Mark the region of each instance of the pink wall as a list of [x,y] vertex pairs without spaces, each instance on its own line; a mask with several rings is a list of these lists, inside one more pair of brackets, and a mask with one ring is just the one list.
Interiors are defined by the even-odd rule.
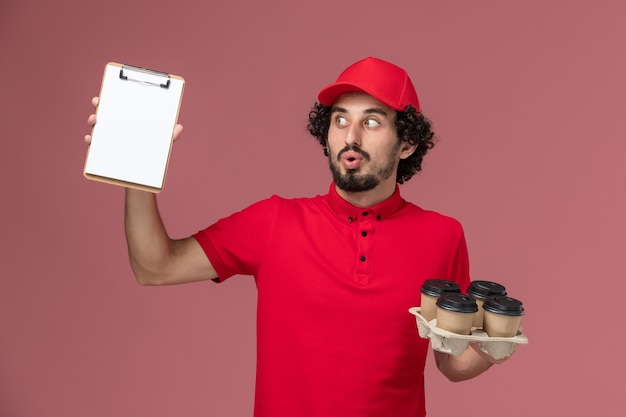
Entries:
[[0,309],[0,416],[80,417],[85,416],[251,416],[254,378],[255,289],[251,278],[243,277],[218,286],[209,282],[164,288],[144,288],[135,284],[127,263],[122,225],[123,190],[83,179],[85,122],[106,61],[117,61],[181,74],[188,80],[180,118],[186,133],[175,146],[160,207],[172,235],[184,236],[267,195],[300,196],[326,192],[330,178],[320,148],[305,132],[306,114],[319,88],[330,82],[345,65],[371,54],[407,67],[418,89],[425,112],[434,122],[442,141],[427,158],[424,173],[403,186],[404,198],[459,218],[466,228],[474,279],[499,280],[527,305],[523,327],[530,340],[510,361],[476,380],[452,385],[435,371],[431,356],[427,368],[428,415],[506,416],[564,416],[615,415],[622,402],[624,360],[611,332],[622,328],[623,308],[626,198],[624,192],[626,81],[626,4],[622,1],[341,1],[263,1],[203,2],[182,0],[172,3],[110,0],[105,2],[9,0],[0,4],[0,58],[2,62],[1,122]]

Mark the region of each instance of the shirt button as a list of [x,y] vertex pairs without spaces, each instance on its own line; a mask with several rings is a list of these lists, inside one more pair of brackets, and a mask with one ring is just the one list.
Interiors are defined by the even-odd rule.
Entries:
[[353,218],[351,215],[349,218],[348,216],[348,220],[351,224],[353,222]]
[[360,260],[361,262],[365,262],[366,258],[365,256],[360,256]]
[[363,237],[367,236],[367,231],[362,231],[361,234]]
[[367,216],[368,214],[368,212],[366,211],[362,213],[363,216]]
[[379,221],[381,220],[381,215],[377,215],[376,219]]

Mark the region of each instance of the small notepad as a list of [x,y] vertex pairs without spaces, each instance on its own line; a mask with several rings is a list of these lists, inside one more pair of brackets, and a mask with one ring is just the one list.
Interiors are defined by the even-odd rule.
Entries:
[[174,130],[178,117],[185,82],[182,77],[152,70],[111,62],[106,65],[100,94],[100,99],[96,114],[97,122],[92,131],[92,140],[88,150],[84,171],[85,177],[89,179],[157,193],[163,189],[171,148]]

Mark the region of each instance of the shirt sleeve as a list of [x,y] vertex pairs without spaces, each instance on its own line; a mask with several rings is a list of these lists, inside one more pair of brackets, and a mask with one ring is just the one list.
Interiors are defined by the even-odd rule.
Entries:
[[282,202],[281,197],[273,196],[271,198],[258,202],[242,210],[220,220],[205,229],[200,231],[193,235],[203,249],[209,260],[217,272],[220,282],[235,275],[255,275],[262,261],[276,219],[279,213]]

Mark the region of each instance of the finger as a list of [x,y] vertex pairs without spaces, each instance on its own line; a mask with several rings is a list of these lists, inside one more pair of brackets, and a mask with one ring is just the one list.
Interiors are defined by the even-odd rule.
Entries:
[[92,104],[96,109],[99,103],[99,97],[95,96],[97,97],[93,97],[91,101]]
[[174,141],[178,140],[183,130],[183,125],[179,124],[176,124],[174,130],[173,135],[173,139]]
[[91,139],[92,139],[91,135],[85,135],[84,139],[86,144],[89,145],[91,144]]
[[97,119],[95,114],[91,114],[88,118],[87,123],[90,127],[93,127],[96,123]]

